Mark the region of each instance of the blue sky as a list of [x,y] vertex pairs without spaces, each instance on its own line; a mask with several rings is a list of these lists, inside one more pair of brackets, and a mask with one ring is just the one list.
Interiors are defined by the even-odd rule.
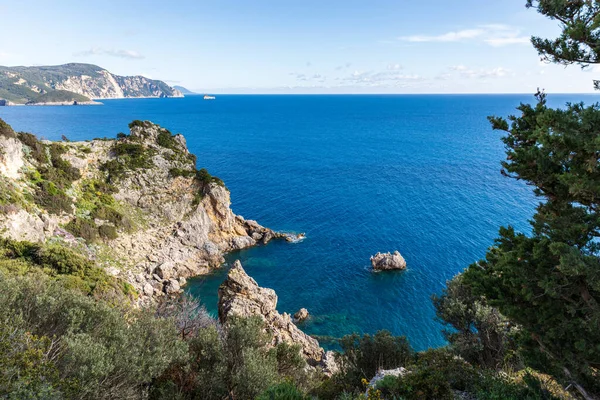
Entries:
[[540,86],[550,92],[593,92],[592,81],[600,69],[581,71],[578,66],[567,67],[542,64],[528,40],[531,35],[552,36],[559,32],[558,24],[524,7],[525,0],[373,0],[299,1],[277,0],[198,0],[164,1],[146,0],[96,1],[0,0],[3,33],[0,38],[0,65],[49,65],[77,62],[94,63],[120,75],[143,75],[201,92],[230,93],[532,93]]

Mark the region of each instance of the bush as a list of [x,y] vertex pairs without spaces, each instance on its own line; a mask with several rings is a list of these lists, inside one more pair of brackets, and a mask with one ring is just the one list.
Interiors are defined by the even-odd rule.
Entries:
[[17,138],[17,134],[14,131],[10,125],[0,118],[0,136],[2,136],[8,138]]
[[128,125],[131,130],[134,127],[140,127],[144,128],[148,126],[148,122],[139,120],[134,120]]
[[177,177],[184,177],[188,178],[193,177],[196,175],[196,171],[192,170],[186,170],[177,168],[173,168],[169,170],[169,172],[170,176],[174,178]]
[[[13,369],[0,368],[0,380],[5,372],[25,383],[45,382],[42,388],[57,394],[57,398],[100,399],[119,399],[142,398],[147,386],[166,369],[169,364],[183,359],[186,349],[185,343],[179,340],[171,321],[155,318],[147,310],[122,310],[65,288],[57,283],[38,277],[11,278],[0,274],[0,302],[3,306],[0,310],[0,330],[5,326],[9,332],[29,332],[36,337],[42,338],[40,343],[33,342],[28,346],[34,348],[30,358],[20,361],[10,354],[25,356],[18,341],[12,339],[6,343],[0,333],[0,344],[3,348],[0,354],[0,363],[9,364]],[[62,384],[76,383],[71,397],[60,392]],[[44,396],[34,397],[20,397],[13,383],[7,390],[13,398],[53,398]],[[52,338],[51,350],[43,341],[43,337]],[[40,385],[30,385],[30,389],[38,389]],[[53,359],[54,364],[46,362]]]
[[154,151],[146,148],[141,144],[128,142],[119,140],[115,142],[111,149],[116,158],[108,161],[101,166],[100,169],[108,173],[108,177],[109,181],[120,178],[127,172],[132,170],[153,168],[154,164],[152,158],[154,155]]
[[275,385],[271,387],[261,394],[255,398],[257,400],[310,400],[310,398],[302,393],[293,383],[287,381],[282,383]]
[[88,242],[96,242],[99,236],[98,228],[93,221],[88,219],[77,217],[69,222],[64,228],[75,236],[82,238]]
[[105,224],[98,227],[98,232],[101,238],[109,240],[113,240],[117,238],[118,234],[116,228],[111,225]]
[[30,151],[30,156],[40,164],[44,164],[48,162],[48,157],[46,151],[46,147],[39,141],[35,135],[28,133],[23,132],[19,132],[18,135],[19,140],[25,145],[29,147]]
[[340,341],[340,345],[343,351],[338,358],[342,367],[342,376],[338,378],[344,389],[348,390],[360,388],[362,378],[371,379],[379,369],[392,369],[407,365],[413,361],[414,353],[407,340],[404,336],[392,336],[390,332],[386,331],[380,331],[373,335],[367,334],[361,337],[357,333],[343,337]]
[[175,139],[168,130],[162,130],[158,135],[157,140],[157,144],[161,146],[162,147],[170,149],[176,152],[177,152],[181,151],[181,147],[179,143]]
[[174,365],[158,380],[153,388],[151,398],[167,398],[219,400],[225,398],[254,399],[269,388],[285,380],[278,370],[289,376],[300,376],[305,363],[296,363],[295,355],[290,357],[298,349],[294,346],[288,346],[279,350],[266,347],[272,340],[263,330],[262,320],[256,316],[248,319],[238,318],[229,319],[227,326],[222,327],[215,323],[197,330],[195,335],[186,335],[190,348],[189,364]]
[[59,214],[63,212],[70,213],[72,210],[72,200],[60,189],[52,182],[44,180],[38,183],[33,199],[35,203],[42,207],[48,212],[52,214]]

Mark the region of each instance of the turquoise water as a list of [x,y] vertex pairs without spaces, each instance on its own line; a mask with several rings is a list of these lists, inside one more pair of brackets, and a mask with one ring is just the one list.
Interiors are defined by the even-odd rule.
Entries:
[[[486,248],[491,245],[500,225],[510,224],[525,232],[536,203],[528,186],[500,176],[500,161],[505,158],[499,132],[492,132],[485,116],[511,114],[520,101],[534,100],[529,95],[430,95],[426,96],[218,96],[217,101],[204,101],[199,97],[172,99],[108,100],[103,107],[0,107],[0,116],[19,130],[30,131],[49,139],[59,139],[63,133],[71,140],[112,137],[134,119],[148,119],[186,136],[190,150],[198,156],[198,164],[224,180],[231,191],[233,211],[277,230],[306,232],[307,239],[299,243],[276,242],[230,255],[229,260],[240,258],[245,267],[260,285],[275,289],[279,297],[278,310],[292,313],[305,306],[314,317],[302,327],[309,333],[326,339],[353,332],[372,332],[383,329],[408,336],[415,348],[422,349],[445,344],[429,297],[443,288],[446,281],[485,254]],[[209,310],[215,312],[217,288],[226,275],[225,268],[209,276],[191,280],[187,290],[202,299]],[[399,250],[407,260],[408,271],[397,273],[371,273],[368,258],[376,252]],[[582,96],[552,95],[549,102],[558,106]],[[586,96],[587,103],[598,98]]]

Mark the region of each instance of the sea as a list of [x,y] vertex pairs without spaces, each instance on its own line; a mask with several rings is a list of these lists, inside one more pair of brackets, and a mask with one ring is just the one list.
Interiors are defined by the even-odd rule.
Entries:
[[[539,201],[525,183],[501,176],[501,162],[506,156],[501,133],[491,129],[487,116],[518,114],[516,108],[521,102],[534,103],[533,95],[219,95],[210,102],[197,95],[184,98],[103,100],[104,106],[0,107],[0,116],[17,130],[31,132],[48,139],[88,140],[128,131],[128,123],[135,119],[150,120],[185,136],[189,149],[198,156],[197,166],[223,179],[229,188],[234,212],[276,230],[306,234],[306,239],[296,243],[279,241],[226,255],[228,264],[239,258],[247,271],[261,286],[274,289],[278,296],[278,311],[292,314],[304,306],[312,316],[300,328],[319,339],[326,348],[336,348],[336,339],[353,332],[364,334],[386,329],[396,335],[406,335],[416,351],[445,345],[442,323],[437,320],[430,296],[440,294],[448,280],[485,256],[486,249],[493,245],[500,226],[514,226],[518,231],[529,233],[529,222]],[[216,315],[217,289],[227,275],[227,265],[209,275],[190,279],[185,291],[200,299],[208,311]],[[374,253],[400,250],[409,267],[403,272],[371,272],[369,259]],[[549,105],[560,107],[570,101],[596,102],[598,95],[548,95]]]

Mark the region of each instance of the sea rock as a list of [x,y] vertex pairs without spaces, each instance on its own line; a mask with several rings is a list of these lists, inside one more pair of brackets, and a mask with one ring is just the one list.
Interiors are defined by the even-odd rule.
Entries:
[[294,314],[294,322],[300,322],[305,320],[309,317],[309,313],[307,309],[306,308],[302,308]]
[[406,269],[406,261],[398,251],[393,252],[395,253],[381,253],[379,252],[370,258],[371,264],[374,270],[402,270]]
[[225,325],[231,316],[239,316],[243,317],[258,316],[264,321],[266,330],[273,336],[272,346],[282,342],[300,345],[302,354],[309,364],[315,366],[322,362],[324,351],[319,345],[318,341],[302,332],[293,322],[288,313],[281,314],[276,310],[277,300],[277,294],[271,289],[259,287],[255,280],[246,274],[239,260],[232,265],[227,278],[219,288],[218,312],[220,321]]

